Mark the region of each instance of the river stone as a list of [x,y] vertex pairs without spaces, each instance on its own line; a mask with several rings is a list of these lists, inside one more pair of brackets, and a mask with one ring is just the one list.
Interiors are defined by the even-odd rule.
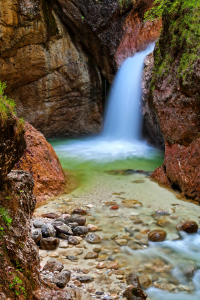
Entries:
[[139,280],[142,287],[142,288],[146,289],[150,287],[152,284],[152,282],[150,278],[148,277],[150,276],[144,275],[142,276],[141,276]]
[[164,230],[158,229],[159,230],[154,230],[149,232],[148,235],[148,239],[153,242],[161,242],[165,240],[167,234],[166,233]]
[[101,238],[97,235],[93,233],[94,234],[88,234],[85,239],[88,243],[95,244],[101,243]]
[[69,244],[74,245],[78,245],[80,242],[77,238],[73,236],[69,236],[68,241]]
[[[64,224],[60,226],[57,226],[59,229],[65,231],[66,233],[73,234],[71,227],[67,225]],[[65,234],[64,232],[63,234]]]
[[53,252],[49,254],[49,257],[56,258],[58,258],[60,254],[58,253],[60,252]]
[[36,228],[41,228],[44,224],[45,223],[41,220],[36,220],[33,222],[33,226]]
[[60,241],[59,248],[68,248],[68,242],[66,241]]
[[78,258],[76,256],[72,255],[70,256],[66,256],[67,259],[73,262],[78,261]]
[[56,214],[54,213],[48,213],[46,214],[42,214],[42,217],[45,218],[56,219],[60,217]]
[[74,228],[73,231],[74,234],[79,235],[87,234],[88,232],[88,227],[86,226],[78,226]]
[[88,231],[90,232],[94,232],[98,230],[98,227],[92,224],[87,224]]
[[180,224],[176,227],[178,231],[184,231],[188,233],[196,233],[198,230],[198,226],[196,222],[194,221],[187,221],[185,222]]
[[40,230],[33,230],[32,233],[32,237],[36,244],[41,240],[42,236],[42,234]]
[[158,209],[160,210],[156,210],[156,214],[163,215],[170,215],[170,213],[169,212],[162,209]]
[[78,226],[79,226],[79,224],[75,222],[71,223],[68,223],[68,226],[72,229],[73,229]]
[[75,248],[71,249],[69,248],[65,250],[65,252],[64,250],[62,254],[67,256],[71,256],[75,255],[73,256],[81,255],[83,253],[83,249],[79,248],[81,249],[77,248],[73,249]]
[[56,235],[56,231],[53,226],[49,223],[46,224],[41,227],[42,236],[45,238],[51,237],[55,237]]
[[57,271],[59,272],[63,270],[64,266],[63,264],[59,262],[54,259],[49,259],[43,268],[42,272],[43,271],[48,271],[53,273],[53,272]]
[[85,215],[88,213],[84,210],[82,209],[74,209],[72,212],[72,214],[76,214]]
[[147,300],[145,299],[149,296],[144,291],[138,288],[132,287],[134,286],[130,286],[128,287],[127,287],[123,294],[123,296],[127,298],[129,300]]
[[135,205],[140,205],[141,207],[142,203],[137,200],[133,199],[129,200],[125,200],[121,201],[121,204],[126,207],[131,208],[137,206]]
[[73,215],[64,219],[66,224],[72,223],[76,222],[74,223],[78,223],[79,226],[84,226],[86,222],[86,218],[83,216],[76,214]]
[[42,238],[40,241],[40,248],[43,250],[55,250],[58,246],[60,241],[59,240],[59,239],[51,237],[47,237],[49,238]]
[[82,283],[88,283],[93,281],[95,279],[91,276],[76,276],[76,280],[80,281]]
[[111,262],[109,263],[108,263],[106,267],[108,268],[106,269],[112,269],[117,270],[119,266],[117,262]]
[[125,246],[127,244],[127,240],[125,239],[116,239],[115,242],[120,246]]
[[131,285],[136,288],[140,288],[140,282],[138,276],[134,273],[130,272],[126,279],[126,281],[127,285]]
[[55,284],[60,288],[64,288],[66,285],[70,280],[71,272],[69,271],[63,271],[60,273],[56,274],[53,278],[53,280],[52,280],[54,284]]
[[190,265],[189,265],[185,267],[184,266],[183,272],[186,277],[193,277],[194,273],[196,270],[194,266]]
[[98,253],[94,252],[88,252],[84,258],[85,259],[95,259],[100,255]]

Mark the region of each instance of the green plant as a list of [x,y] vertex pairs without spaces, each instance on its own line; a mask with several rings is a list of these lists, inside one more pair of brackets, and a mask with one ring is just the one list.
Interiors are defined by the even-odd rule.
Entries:
[[27,294],[24,287],[22,285],[22,280],[18,277],[17,276],[13,278],[12,282],[9,286],[9,289],[12,290],[14,289],[14,291],[17,297],[18,296],[23,294],[26,299],[27,295]]
[[[155,73],[160,76],[167,73],[170,65],[171,65],[177,56],[179,56],[179,65],[177,71],[177,76],[182,78],[183,84],[186,82],[187,75],[192,73],[193,71],[194,62],[200,57],[200,13],[199,15],[200,7],[200,1],[192,0],[155,0],[153,8],[146,12],[145,17],[145,21],[149,20],[152,21],[157,20],[162,18],[163,22],[165,25],[165,30],[161,36],[160,40],[157,44],[155,65],[154,72]],[[161,43],[165,44],[165,50],[160,51],[160,45]]]
[[1,217],[5,224],[9,227],[12,222],[12,219],[10,217],[8,212],[5,208],[1,207],[0,208],[0,213]]
[[11,113],[14,114],[15,114],[15,104],[14,100],[11,99],[7,97],[4,93],[4,92],[6,88],[7,87],[5,82],[1,82],[0,80],[0,116],[3,120],[8,118],[8,117]]

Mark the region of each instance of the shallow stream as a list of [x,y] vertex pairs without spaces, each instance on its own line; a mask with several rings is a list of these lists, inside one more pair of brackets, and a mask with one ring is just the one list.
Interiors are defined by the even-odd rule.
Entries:
[[[200,235],[179,234],[176,229],[176,225],[183,221],[190,219],[199,223],[200,207],[188,200],[180,198],[178,193],[161,187],[150,179],[149,173],[162,164],[163,153],[145,145],[136,157],[134,151],[122,151],[121,155],[109,157],[108,148],[102,146],[102,141],[97,140],[94,144],[95,151],[91,150],[91,145],[87,148],[83,141],[55,140],[51,142],[65,169],[72,170],[77,177],[79,185],[71,194],[63,194],[36,210],[36,215],[49,212],[69,212],[74,208],[88,209],[87,223],[96,225],[100,231],[95,232],[101,237],[101,251],[97,261],[84,260],[85,252],[79,256],[78,262],[70,262],[70,268],[80,267],[89,268],[91,274],[96,274],[97,278],[95,282],[86,286],[98,287],[98,290],[113,293],[114,289],[120,295],[120,290],[126,289],[125,278],[130,272],[136,273],[143,282],[143,288],[147,288],[148,297],[152,300],[162,299],[195,300],[200,299],[200,274],[196,271],[195,276],[188,275],[186,271],[193,267],[197,270],[200,268]],[[116,261],[124,274],[121,279],[107,269],[99,270],[95,268],[98,261],[107,262]],[[163,229],[168,233],[166,241],[159,243],[149,243],[147,236],[148,230]],[[156,210],[165,210],[168,215],[156,214]],[[86,243],[86,251],[95,248]],[[63,263],[69,268],[69,262],[60,258]],[[132,170],[145,170],[147,173],[139,173]],[[118,210],[111,210],[112,206],[118,206]],[[109,281],[99,279],[104,275]],[[105,149],[104,154],[100,157],[101,149]],[[114,150],[116,145],[112,145]]]

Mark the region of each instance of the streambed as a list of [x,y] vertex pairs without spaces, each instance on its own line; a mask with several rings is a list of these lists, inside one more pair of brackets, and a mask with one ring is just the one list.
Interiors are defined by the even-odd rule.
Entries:
[[[73,151],[66,152],[58,146],[63,146],[63,141],[56,140],[52,142],[64,168],[71,169],[76,175],[79,182],[79,187],[69,194],[64,194],[54,199],[47,204],[36,209],[35,218],[46,212],[69,213],[75,208],[81,208],[87,210],[87,222],[98,227],[96,233],[101,237],[100,252],[98,258],[85,260],[84,256],[98,245],[92,245],[83,240],[80,244],[71,248],[75,254],[77,249],[82,249],[81,254],[77,255],[78,260],[73,262],[66,259],[66,253],[70,248],[64,249],[59,247],[56,251],[58,255],[57,260],[63,263],[66,269],[70,269],[75,279],[78,269],[86,269],[89,275],[94,277],[94,281],[78,287],[83,293],[82,299],[94,299],[110,294],[123,299],[122,293],[126,286],[126,276],[131,272],[136,273],[143,283],[143,289],[146,288],[150,300],[164,299],[169,300],[180,299],[195,300],[199,299],[199,275],[197,271],[193,283],[193,276],[185,275],[187,268],[194,268],[198,270],[200,266],[200,235],[179,235],[176,229],[176,225],[183,221],[190,219],[199,223],[200,206],[184,199],[178,199],[180,195],[174,191],[163,188],[151,180],[148,174],[135,173],[130,170],[142,169],[151,172],[162,163],[163,154],[155,150],[150,157],[143,155],[139,157],[129,155],[125,158],[110,161],[103,159],[84,159],[79,155],[75,156]],[[149,243],[147,236],[148,230],[161,229],[167,231],[167,238],[165,242],[157,243]],[[42,267],[50,257],[53,251],[39,250],[42,257]],[[118,271],[106,267],[111,262],[117,262],[119,267]],[[170,214],[166,215],[156,214],[156,210],[164,210]],[[97,264],[101,262],[106,266],[102,269],[97,269]],[[103,296],[95,295],[96,291],[103,292]],[[73,279],[67,286],[74,286]],[[114,206],[118,206],[117,211],[110,208]],[[117,170],[129,169],[125,172]]]

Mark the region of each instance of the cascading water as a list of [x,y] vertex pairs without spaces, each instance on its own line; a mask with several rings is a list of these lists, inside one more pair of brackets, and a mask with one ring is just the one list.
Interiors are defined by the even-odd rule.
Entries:
[[155,149],[152,148],[146,145],[146,143],[140,140],[141,128],[140,104],[141,94],[141,82],[144,58],[153,51],[155,44],[151,43],[144,51],[137,53],[132,57],[127,59],[122,65],[118,72],[115,80],[112,89],[109,99],[108,104],[103,131],[99,136],[82,140],[68,142],[59,146],[54,147],[59,156],[60,157],[65,156],[86,160],[104,161],[105,162],[113,161],[117,159],[125,159],[131,157],[150,157],[155,154]]
[[114,82],[113,88],[110,96],[106,115],[105,119],[105,123],[102,136],[107,139],[112,140],[117,140],[122,139],[127,141],[134,140],[139,140],[141,132],[140,100],[141,98],[141,82],[143,67],[143,63],[146,56],[153,51],[155,44],[151,43],[144,51],[137,53],[132,57],[128,58],[123,64],[118,72]]

